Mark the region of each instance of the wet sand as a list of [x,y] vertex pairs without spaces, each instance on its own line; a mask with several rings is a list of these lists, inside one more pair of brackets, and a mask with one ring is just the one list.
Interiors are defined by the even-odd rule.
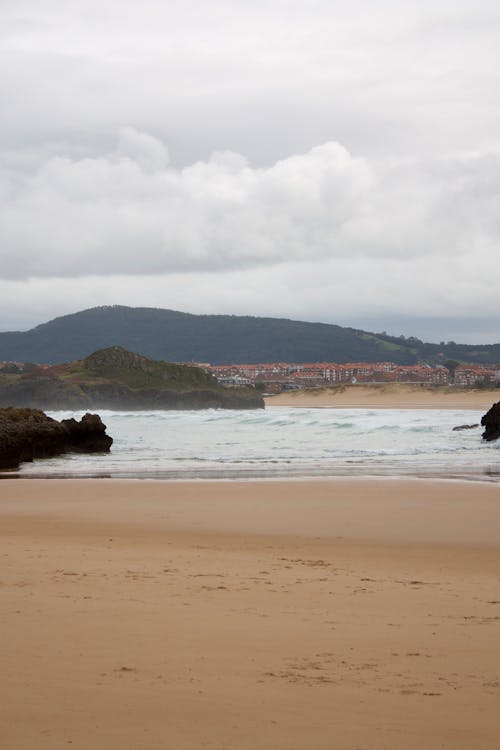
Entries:
[[500,400],[500,390],[485,390],[459,389],[444,387],[431,388],[408,384],[396,384],[350,385],[336,387],[311,389],[287,392],[265,398],[266,406],[289,406],[307,408],[317,407],[326,408],[377,408],[400,409],[439,409],[476,410],[487,411],[492,404]]
[[500,657],[500,485],[416,480],[352,480],[277,482],[190,482],[33,480],[0,481],[1,587],[1,653],[0,737],[3,750],[73,748],[81,750],[225,749],[238,750],[386,750],[499,749]]

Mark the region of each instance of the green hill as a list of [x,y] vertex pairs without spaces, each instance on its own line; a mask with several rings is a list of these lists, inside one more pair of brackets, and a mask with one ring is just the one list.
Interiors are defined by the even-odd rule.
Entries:
[[12,406],[45,409],[120,409],[124,410],[151,409],[186,409],[219,408],[244,409],[264,407],[263,398],[252,388],[226,389],[219,385],[211,374],[198,367],[155,361],[130,352],[118,346],[95,352],[86,358],[66,364],[56,365],[47,369],[35,368],[26,373],[0,373],[0,406]]
[[114,306],[95,308],[60,317],[25,332],[0,332],[0,360],[29,361],[43,363],[55,363],[84,358],[97,349],[118,345],[154,359],[181,362],[195,361],[216,364],[269,362],[273,361],[296,362],[333,361],[341,363],[351,361],[392,361],[399,364],[414,364],[422,361],[436,365],[450,359],[466,362],[491,363],[500,362],[500,344],[481,346],[453,344],[442,345],[425,343],[415,338],[394,337],[330,324],[304,322],[285,319],[218,315],[196,315],[161,309]]

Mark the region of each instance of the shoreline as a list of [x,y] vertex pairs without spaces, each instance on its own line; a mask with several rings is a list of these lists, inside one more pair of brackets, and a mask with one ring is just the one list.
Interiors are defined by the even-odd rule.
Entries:
[[363,473],[358,468],[357,473],[339,473],[296,474],[256,475],[212,476],[173,476],[163,472],[158,475],[146,472],[141,473],[117,472],[113,474],[92,474],[78,473],[64,474],[36,472],[23,474],[22,472],[6,473],[0,472],[0,481],[30,481],[85,482],[92,481],[115,482],[144,482],[174,484],[190,483],[195,484],[224,484],[322,482],[351,481],[408,481],[478,483],[494,484],[500,481],[500,467],[498,471],[478,472],[441,471],[399,472],[390,471],[375,473],[370,469]]
[[3,554],[2,584],[3,694],[0,703],[0,732],[5,750],[52,749],[70,743],[75,750],[156,750],[161,747],[249,750],[260,747],[290,750],[368,747],[372,750],[418,750],[439,747],[449,750],[496,750],[500,689],[499,654],[500,487],[496,484],[418,479],[339,479],[251,481],[13,480],[0,482],[0,532]]

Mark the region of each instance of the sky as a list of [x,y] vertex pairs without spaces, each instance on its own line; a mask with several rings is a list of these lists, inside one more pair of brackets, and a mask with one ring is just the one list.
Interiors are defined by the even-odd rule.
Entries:
[[196,313],[272,316],[331,323],[437,341],[487,343],[500,342],[500,5],[490,0],[252,0],[140,0],[0,0],[0,330],[25,330],[58,316],[103,304],[158,307]]

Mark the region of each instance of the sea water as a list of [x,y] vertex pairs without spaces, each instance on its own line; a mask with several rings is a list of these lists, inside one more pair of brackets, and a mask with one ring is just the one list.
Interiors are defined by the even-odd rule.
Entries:
[[[436,476],[500,480],[500,443],[484,443],[481,439],[481,428],[453,432],[453,426],[480,422],[482,413],[468,410],[422,410],[290,408],[270,406],[264,410],[139,411],[99,411],[114,442],[110,453],[94,455],[75,454],[23,464],[20,471],[21,476],[107,476],[119,478],[214,479],[286,478],[344,476]],[[83,412],[59,412],[49,412],[57,420],[73,416],[79,420]]]

